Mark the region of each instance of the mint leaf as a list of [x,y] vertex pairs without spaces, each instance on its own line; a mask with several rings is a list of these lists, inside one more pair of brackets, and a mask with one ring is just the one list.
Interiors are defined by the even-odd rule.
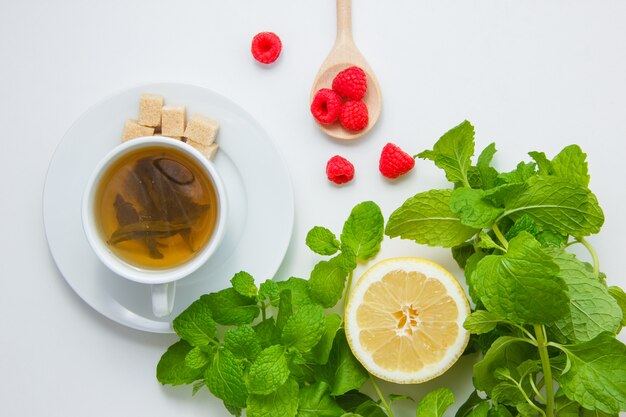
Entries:
[[290,373],[285,355],[285,350],[284,346],[279,345],[275,345],[267,348],[260,352],[255,361],[250,368],[248,378],[248,389],[250,393],[259,394],[268,394],[275,391],[287,381]]
[[292,379],[289,379],[273,393],[266,395],[251,394],[247,404],[247,417],[295,417],[298,406],[298,394],[299,390],[298,383]]
[[258,294],[257,299],[262,302],[268,299],[271,306],[279,306],[280,291],[280,287],[278,283],[270,279],[268,279],[260,285]]
[[336,397],[335,398],[336,402],[341,408],[347,412],[353,412],[362,404],[368,401],[373,401],[369,396],[359,391],[355,390],[352,390],[344,394]]
[[620,308],[622,312],[622,316],[621,323],[622,326],[626,326],[626,294],[620,287],[612,286],[608,288],[609,293],[616,301]]
[[550,160],[546,156],[544,152],[539,152],[533,151],[528,153],[535,161],[537,165],[538,170],[538,174],[542,176],[552,175],[552,168]]
[[274,318],[271,317],[252,327],[257,335],[257,340],[258,340],[262,348],[266,348],[279,342],[279,338],[276,336],[280,334],[276,327]]
[[575,184],[565,179],[549,176],[551,177],[534,177],[528,181],[528,187],[521,192],[505,202],[505,211],[503,215],[515,220],[526,214],[538,225],[565,234],[584,236],[599,232],[604,220],[604,216],[595,196],[585,187]]
[[225,402],[232,406],[241,408],[245,407],[248,394],[244,380],[244,376],[243,371],[233,354],[229,350],[221,348],[217,351],[214,357],[211,367],[206,370],[205,377],[206,382],[211,393]]
[[498,174],[497,170],[495,168],[491,167],[491,163],[496,151],[495,143],[491,143],[482,151],[478,157],[476,166],[480,175],[482,184],[482,188],[487,189],[493,188],[496,184],[496,181]]
[[548,324],[564,317],[567,313],[569,306],[569,299],[563,279],[557,276],[559,270],[558,266],[549,255],[545,253],[538,242],[529,233],[522,232],[509,242],[508,252],[503,255],[488,255],[477,263],[473,285],[480,298],[488,310],[517,323],[538,324]]
[[300,278],[292,277],[285,281],[278,281],[277,283],[279,291],[287,290],[291,290],[292,304],[294,308],[298,308],[305,305],[314,303],[311,297],[309,281]]
[[499,174],[498,177],[499,182],[507,184],[520,184],[525,182],[532,177],[536,175],[536,163],[530,163],[520,162],[517,166],[515,170],[505,173]]
[[566,283],[570,300],[570,308],[568,314],[555,322],[551,329],[556,334],[558,339],[567,342],[583,342],[591,340],[603,332],[610,332],[614,334],[620,329],[622,313],[618,305],[609,293],[605,285],[598,281],[592,271],[588,270],[583,262],[579,261],[574,255],[561,251],[554,251],[553,258],[561,270],[558,274]]
[[347,246],[352,249],[357,259],[364,261],[373,257],[378,253],[383,238],[384,220],[380,208],[373,201],[365,201],[355,206],[352,210],[347,220],[344,224],[340,239],[342,246]]
[[465,321],[463,325],[465,329],[469,331],[474,334],[480,334],[489,332],[496,328],[497,324],[504,320],[498,315],[489,311],[485,310],[479,310],[470,314]]
[[442,417],[449,406],[453,404],[455,400],[453,393],[449,388],[444,387],[429,392],[418,404],[416,413],[416,417]]
[[298,417],[339,417],[344,414],[344,410],[338,406],[335,400],[329,394],[330,388],[328,384],[324,382],[316,382],[314,384],[301,388],[299,394]]
[[306,244],[312,251],[321,255],[332,255],[338,251],[340,246],[340,243],[332,232],[325,227],[315,226],[308,233],[306,237]]
[[588,168],[586,160],[587,155],[584,153],[578,145],[571,145],[564,148],[551,162],[551,166],[553,175],[566,179],[574,184],[586,187],[589,185],[590,177],[588,173]]
[[231,280],[232,287],[240,294],[247,297],[256,297],[258,291],[253,277],[249,273],[242,271],[236,274]]
[[475,389],[470,395],[466,401],[460,406],[455,415],[455,417],[464,417],[470,413],[473,409],[483,402],[483,400],[478,394]]
[[236,325],[249,324],[258,316],[260,311],[255,299],[250,297],[246,297],[240,294],[232,288],[227,288],[218,292],[201,296],[201,300],[207,303],[212,312],[213,318],[217,323],[224,325]]
[[326,308],[332,307],[340,300],[343,293],[346,278],[347,278],[349,271],[345,269],[342,263],[341,254],[327,261],[321,261],[314,267],[309,280],[311,295],[314,300]]
[[189,367],[186,363],[185,359],[187,355],[193,348],[190,344],[183,340],[180,340],[169,347],[162,356],[157,366],[157,378],[160,383],[166,385],[176,385],[189,384],[202,377],[203,370]]
[[207,304],[202,300],[196,300],[177,317],[173,321],[173,328],[180,338],[185,340],[193,346],[200,346],[209,344],[211,340],[215,337],[216,329],[216,325],[213,319],[211,310]]
[[189,351],[185,357],[185,365],[190,368],[195,369],[199,369],[204,368],[212,362],[214,353],[213,351],[206,351],[198,347],[194,347],[191,351]]
[[323,365],[327,363],[333,344],[336,334],[342,323],[342,318],[337,314],[330,314],[325,316],[324,323],[324,331],[319,343],[311,350],[315,362]]
[[444,134],[435,144],[432,151],[425,151],[417,155],[420,158],[432,160],[437,166],[445,171],[446,177],[450,182],[468,184],[467,172],[471,164],[471,158],[474,153],[474,128],[468,121],[464,121]]
[[416,401],[411,397],[407,395],[395,394],[389,394],[389,404],[390,406],[393,402],[400,401],[404,401],[406,400],[414,402]]
[[495,374],[496,370],[503,368],[511,370],[515,370],[519,365],[529,359],[538,358],[538,353],[536,348],[530,344],[518,338],[507,336],[503,336],[495,340],[481,361],[474,365],[474,386],[479,390],[484,391],[490,394],[496,385],[502,383]]
[[288,318],[282,332],[282,341],[286,347],[292,347],[301,352],[308,352],[319,342],[324,332],[325,327],[324,312],[322,307],[315,304],[310,304],[302,307]]
[[619,341],[611,333],[602,333],[592,340],[581,344],[562,346],[571,364],[570,369],[558,378],[561,388],[568,398],[576,401],[589,410],[598,410],[608,413],[617,413],[622,410],[626,410],[626,346]]
[[234,329],[229,329],[224,336],[224,347],[234,354],[234,356],[239,359],[245,359],[251,362],[254,361],[262,349],[256,332],[250,325],[243,325]]
[[450,208],[453,213],[458,214],[463,224],[477,229],[490,227],[494,222],[502,213],[504,209],[493,206],[488,200],[484,199],[485,191],[483,190],[462,187],[454,190],[450,199]]
[[478,229],[462,224],[459,216],[450,210],[450,201],[453,190],[431,190],[414,196],[405,201],[403,205],[392,213],[388,221],[385,232],[391,238],[399,236],[404,239],[410,239],[416,241],[417,243],[450,248],[461,244],[477,233]]
[[496,249],[504,251],[504,249],[497,243],[496,243],[490,235],[484,231],[479,232],[479,240],[477,244],[478,247],[484,249]]
[[364,417],[388,417],[387,415],[380,405],[372,400],[368,400],[357,407],[353,414],[353,415]]
[[482,401],[475,407],[468,412],[467,417],[488,417],[488,413],[490,408],[489,403],[486,401]]
[[536,236],[540,231],[535,222],[532,218],[525,214],[516,220],[514,224],[509,228],[505,235],[506,239],[510,240],[517,236],[520,232],[524,231],[534,236]]
[[353,355],[347,341],[343,330],[339,330],[336,335],[328,362],[323,368],[324,374],[320,375],[332,388],[331,395],[336,396],[341,395],[351,390],[360,388],[363,383],[367,380],[369,374]]
[[472,242],[465,242],[461,244],[451,248],[452,255],[454,259],[457,263],[461,269],[464,269],[468,258],[474,254],[475,250],[474,246]]
[[276,317],[276,328],[278,332],[279,337],[282,333],[283,329],[289,318],[293,313],[293,306],[292,301],[291,290],[283,290],[280,294],[280,299],[278,313]]

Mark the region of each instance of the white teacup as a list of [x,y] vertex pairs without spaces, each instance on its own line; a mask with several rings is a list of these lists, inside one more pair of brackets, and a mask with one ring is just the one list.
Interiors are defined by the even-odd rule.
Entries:
[[[152,286],[152,304],[153,312],[156,317],[163,317],[171,314],[174,300],[176,281],[189,275],[205,263],[215,252],[223,237],[226,223],[227,209],[226,192],[222,181],[213,163],[192,147],[178,140],[159,137],[144,137],[131,140],[117,146],[106,155],[97,165],[88,181],[83,197],[82,208],[82,217],[83,227],[88,241],[98,258],[112,271],[123,278]],[[190,259],[179,265],[168,268],[144,268],[133,265],[118,256],[107,242],[109,236],[104,236],[96,212],[96,200],[98,191],[102,181],[109,169],[118,161],[131,153],[141,150],[156,147],[177,150],[193,163],[199,172],[205,175],[213,186],[217,199],[217,214],[213,231],[208,240]]]

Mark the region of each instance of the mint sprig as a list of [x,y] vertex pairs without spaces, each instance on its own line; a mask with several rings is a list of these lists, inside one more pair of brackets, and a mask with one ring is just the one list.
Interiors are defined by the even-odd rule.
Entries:
[[[626,410],[626,347],[614,337],[624,325],[626,298],[618,287],[607,288],[599,263],[599,256],[585,237],[599,232],[604,222],[604,215],[596,197],[589,188],[589,176],[585,153],[576,145],[567,146],[550,160],[544,152],[529,152],[532,161],[520,161],[512,171],[500,172],[491,165],[496,152],[495,143],[485,147],[473,166],[474,130],[467,120],[442,136],[432,149],[418,155],[433,161],[453,184],[454,190],[433,190],[417,194],[392,213],[386,227],[386,234],[433,246],[452,247],[453,257],[464,271],[470,295],[476,307],[464,324],[472,334],[472,346],[484,355],[474,367],[473,383],[483,396],[474,393],[460,409],[456,416],[528,415],[547,417],[571,415],[613,415]],[[589,250],[593,265],[586,264],[568,251],[569,246],[579,243]]]

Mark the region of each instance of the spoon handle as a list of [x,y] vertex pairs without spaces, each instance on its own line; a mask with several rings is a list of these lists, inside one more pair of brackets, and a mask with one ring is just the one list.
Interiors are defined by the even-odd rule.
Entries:
[[351,19],[351,0],[337,0],[337,34],[336,43],[348,42],[352,42]]

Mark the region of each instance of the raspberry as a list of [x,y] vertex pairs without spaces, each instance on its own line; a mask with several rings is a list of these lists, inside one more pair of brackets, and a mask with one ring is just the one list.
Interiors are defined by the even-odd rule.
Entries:
[[333,182],[337,184],[343,184],[352,180],[354,176],[354,167],[352,163],[346,159],[338,155],[335,155],[327,161],[326,172],[329,181]]
[[361,100],[365,95],[367,88],[366,74],[362,69],[356,66],[352,66],[338,73],[335,77],[332,84],[332,89],[336,91],[340,96],[354,100]]
[[410,171],[414,167],[415,163],[414,158],[392,143],[387,143],[382,150],[379,165],[379,169],[382,175],[388,178],[396,178]]
[[251,50],[253,57],[258,61],[264,64],[269,64],[274,62],[280,55],[282,48],[282,44],[280,39],[274,32],[261,32],[254,36],[252,41]]
[[338,119],[342,103],[340,96],[332,90],[324,88],[317,92],[311,104],[311,112],[318,122],[324,124],[332,124]]
[[359,131],[365,128],[368,123],[368,109],[364,102],[360,101],[349,100],[342,105],[339,117],[340,123],[345,128],[352,131]]

